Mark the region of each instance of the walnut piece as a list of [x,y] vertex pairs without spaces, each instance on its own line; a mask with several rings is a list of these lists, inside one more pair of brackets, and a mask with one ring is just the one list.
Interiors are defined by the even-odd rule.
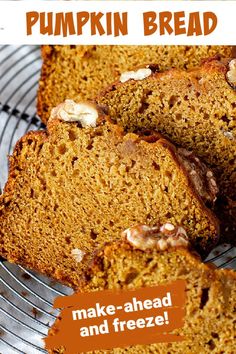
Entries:
[[231,140],[235,140],[235,137],[233,133],[229,131],[226,131],[222,129],[223,134],[227,139]]
[[124,83],[125,82],[131,79],[136,80],[142,80],[146,78],[152,74],[152,70],[149,68],[142,68],[135,71],[128,71],[121,74],[120,78],[120,82]]
[[156,249],[160,251],[163,251],[171,247],[188,247],[189,243],[188,240],[187,235],[183,227],[179,226],[175,226],[170,223],[166,223],[160,227],[159,226],[153,227],[149,227],[146,225],[139,225],[128,229],[123,232],[123,236],[133,247],[144,251],[148,249]]
[[85,255],[85,252],[77,248],[73,249],[72,248],[71,254],[75,261],[79,263],[80,261],[81,263]]
[[95,105],[94,105],[90,103],[76,103],[72,100],[67,99],[67,100],[56,107],[52,109],[50,119],[57,118],[67,122],[80,122],[81,126],[84,127],[96,127],[96,124],[98,116],[99,115]]
[[235,89],[236,89],[236,59],[234,59],[230,61],[228,67],[229,65],[229,69],[226,75],[227,80],[231,87]]

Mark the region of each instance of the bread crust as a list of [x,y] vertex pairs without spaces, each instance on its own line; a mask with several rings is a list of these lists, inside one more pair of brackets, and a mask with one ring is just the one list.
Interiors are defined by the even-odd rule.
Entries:
[[[202,63],[197,67],[188,70],[188,71],[178,68],[172,68],[168,70],[160,72],[161,71],[152,71],[152,73],[146,80],[152,79],[155,80],[161,80],[167,77],[174,77],[181,78],[187,75],[192,75],[194,80],[197,85],[197,81],[195,78],[196,74],[200,71],[213,72],[220,72],[226,74],[228,69],[228,64],[232,58],[223,58],[217,54],[216,56],[202,60]],[[95,100],[99,102],[101,98],[110,92],[115,91],[118,87],[123,85],[124,83],[120,82],[120,80],[117,80],[112,83],[106,87],[101,90],[98,94]],[[148,65],[150,68],[152,64]]]

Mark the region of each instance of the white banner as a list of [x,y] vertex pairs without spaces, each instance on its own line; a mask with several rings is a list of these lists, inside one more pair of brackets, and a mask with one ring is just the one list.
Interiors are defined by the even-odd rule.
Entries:
[[0,44],[125,44],[153,44],[182,44],[189,45],[193,44],[232,45],[236,43],[236,28],[235,23],[236,1],[33,1],[0,1]]

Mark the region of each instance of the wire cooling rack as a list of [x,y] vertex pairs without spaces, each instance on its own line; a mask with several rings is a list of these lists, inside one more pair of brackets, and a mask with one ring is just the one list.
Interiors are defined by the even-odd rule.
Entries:
[[[20,266],[16,266],[2,260],[0,266],[0,353],[4,354],[19,353],[33,354],[44,353],[42,338],[46,335],[49,327],[55,320],[57,313],[52,307],[53,301],[56,296],[63,295],[71,293],[71,290],[58,284],[47,278],[27,270]],[[7,179],[8,168],[7,155],[11,153],[16,141],[29,130],[37,130],[45,128],[38,118],[35,111],[37,89],[41,66],[40,48],[36,46],[4,46],[0,48],[0,82],[0,187],[2,190]]]
[[[71,290],[41,275],[1,260],[0,267],[0,353],[4,354],[21,353],[32,354],[47,353],[43,348],[43,342],[42,338],[46,336],[49,327],[54,321],[57,315],[57,311],[53,310],[52,305],[56,296],[70,294]],[[36,46],[1,46],[0,51],[0,188],[3,189],[6,181],[8,172],[7,155],[11,153],[16,141],[29,130],[37,130],[45,128],[36,115],[36,96],[41,66],[40,48]],[[206,260],[213,261],[217,267],[230,268],[236,268],[236,248],[225,244],[214,250]]]

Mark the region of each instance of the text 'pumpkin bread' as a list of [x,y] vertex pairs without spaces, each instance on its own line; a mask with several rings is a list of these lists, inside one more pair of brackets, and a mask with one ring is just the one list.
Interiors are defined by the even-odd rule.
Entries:
[[[109,243],[97,252],[92,263],[85,272],[84,281],[80,284],[79,292],[89,292],[103,290],[127,290],[170,284],[177,280],[186,280],[186,297],[184,326],[171,332],[171,333],[186,337],[182,342],[160,343],[139,346],[137,337],[137,345],[124,348],[92,351],[94,353],[121,354],[125,353],[134,354],[173,354],[201,354],[231,354],[235,353],[236,329],[236,273],[231,270],[216,269],[213,265],[202,263],[199,257],[189,249],[185,232],[182,227],[177,227],[172,224],[167,223],[159,229],[142,225],[128,229],[124,233],[124,239],[116,242]],[[49,336],[54,336],[57,332],[57,327],[60,320],[59,318],[49,332]],[[64,353],[63,348],[54,349],[53,353]],[[154,292],[153,299],[156,296]],[[142,317],[142,311],[139,316]]]
[[213,58],[194,69],[189,71],[174,69],[161,73],[155,72],[155,67],[148,66],[135,72],[127,72],[122,74],[119,81],[105,90],[98,99],[98,103],[108,107],[108,113],[112,119],[130,131],[134,131],[141,128],[155,129],[162,133],[174,143],[192,151],[204,161],[215,173],[221,196],[221,204],[219,208],[219,216],[223,222],[222,232],[224,236],[228,234],[231,241],[235,240],[236,224],[236,100],[236,59],[224,60]]
[[91,258],[94,249],[112,237],[118,239],[123,228],[140,223],[156,224],[167,220],[184,226],[188,232],[190,241],[203,251],[208,251],[218,240],[218,223],[213,213],[205,206],[206,201],[209,205],[215,200],[217,191],[212,173],[197,159],[182,150],[178,150],[170,143],[155,133],[135,134],[125,134],[122,128],[113,124],[105,117],[99,115],[99,108],[91,104],[76,104],[72,101],[67,101],[53,109],[47,132],[31,132],[19,141],[10,160],[10,175],[3,195],[0,200],[0,217],[1,255],[9,260],[40,271],[73,286],[77,285],[84,267]]
[[201,60],[215,55],[220,54],[224,57],[231,57],[233,49],[231,46],[128,46],[116,45],[112,46],[106,45],[64,46],[59,45],[55,46],[42,46],[42,55],[43,63],[38,95],[38,115],[45,124],[49,117],[51,109],[66,99],[74,99],[78,101],[89,99],[93,99],[99,91],[118,78],[121,73],[138,66],[150,63],[158,64],[159,70],[164,70],[173,67],[188,68],[198,65]]

